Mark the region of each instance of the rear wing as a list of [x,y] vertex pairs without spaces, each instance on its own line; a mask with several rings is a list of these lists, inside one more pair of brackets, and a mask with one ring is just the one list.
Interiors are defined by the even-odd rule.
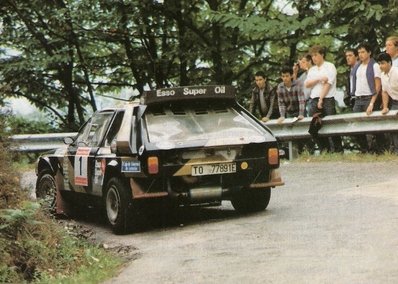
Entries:
[[141,103],[148,105],[156,103],[162,103],[176,101],[180,102],[186,100],[208,99],[213,100],[213,99],[220,100],[228,100],[235,101],[236,97],[236,91],[233,86],[219,85],[212,85],[208,86],[189,86],[169,88],[164,88],[151,91],[144,91]]

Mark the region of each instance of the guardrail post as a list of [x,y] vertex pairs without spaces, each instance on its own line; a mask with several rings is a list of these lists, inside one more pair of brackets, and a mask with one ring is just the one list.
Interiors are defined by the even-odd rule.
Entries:
[[[293,160],[293,141],[288,141],[289,158],[289,160]],[[296,158],[295,156],[294,158]]]

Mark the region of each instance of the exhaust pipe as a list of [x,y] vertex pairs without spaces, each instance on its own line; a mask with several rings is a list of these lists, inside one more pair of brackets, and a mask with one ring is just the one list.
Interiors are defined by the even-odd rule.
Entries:
[[223,191],[221,187],[219,186],[208,186],[210,187],[205,187],[193,188],[189,190],[189,197],[191,201],[196,202],[203,202],[207,201],[220,200],[222,196]]

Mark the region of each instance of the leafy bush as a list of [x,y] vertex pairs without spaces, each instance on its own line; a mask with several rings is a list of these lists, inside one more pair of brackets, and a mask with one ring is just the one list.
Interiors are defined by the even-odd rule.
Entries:
[[8,131],[12,134],[24,134],[47,133],[52,133],[59,132],[59,128],[54,125],[49,124],[47,121],[43,121],[33,120],[23,117],[19,116],[8,116],[7,119],[7,127]]
[[[19,187],[19,180],[12,166],[7,150],[0,141],[0,199],[0,283],[45,282],[51,283],[55,282],[61,283],[66,279],[72,279],[71,281],[84,283],[103,280],[111,275],[113,270],[121,263],[118,259],[107,254],[96,246],[88,243],[85,239],[69,234],[57,223],[42,211],[39,204],[27,198],[27,194]],[[4,120],[0,118],[0,137],[4,136],[2,132]],[[74,281],[75,277],[80,280]]]
[[82,271],[95,271],[96,279],[103,279],[108,276],[111,270],[119,265],[118,261],[106,255],[103,251],[79,238],[66,234],[64,230],[41,212],[39,204],[31,201],[23,201],[20,208],[12,209],[4,209],[0,211],[0,218],[1,222],[0,231],[0,249],[1,253],[0,270],[0,283],[16,283],[37,281],[50,283],[56,279],[62,279],[73,276]]

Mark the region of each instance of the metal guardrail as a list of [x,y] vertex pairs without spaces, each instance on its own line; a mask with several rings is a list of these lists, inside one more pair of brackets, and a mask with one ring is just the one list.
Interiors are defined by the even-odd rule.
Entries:
[[[350,136],[358,134],[388,133],[393,132],[398,132],[398,110],[389,111],[385,116],[380,111],[376,111],[369,115],[363,112],[359,113],[352,113],[327,116],[322,119],[322,126],[318,133],[319,136]],[[279,141],[289,142],[289,158],[293,158],[293,147],[292,142],[301,139],[310,138],[311,136],[308,131],[312,120],[309,116],[299,121],[299,120],[292,118],[285,119],[282,123],[278,123],[277,120],[270,120],[264,124],[269,127]]]
[[[398,110],[394,110],[383,116],[380,111],[374,112],[369,116],[364,113],[355,113],[327,116],[322,119],[322,127],[318,133],[321,136],[332,136],[336,135],[343,136],[348,136],[357,134],[398,132]],[[12,144],[12,150],[20,152],[42,152],[53,149],[63,145],[63,139],[66,137],[72,137],[76,135],[75,131],[68,133],[33,134],[15,135],[10,137]],[[283,120],[283,123],[278,124],[276,120],[271,120],[265,123],[271,130],[279,141],[284,141],[289,142],[289,157],[291,157],[292,145],[292,141],[311,137],[308,131],[312,118],[307,117],[299,121],[291,118]]]
[[[398,131],[398,110],[394,110],[384,115],[380,111],[376,111],[369,115],[365,113],[353,113],[328,116],[322,118],[322,127],[317,134],[320,136],[348,136],[357,134],[394,132]],[[282,123],[278,124],[276,120],[271,120],[265,123],[280,141],[291,141],[311,137],[308,131],[309,129],[312,118],[307,117],[299,121],[292,118],[285,119]]]
[[8,138],[12,141],[10,149],[13,151],[29,153],[34,153],[43,152],[60,147],[60,146],[64,145],[63,139],[66,137],[73,137],[78,133],[74,132],[67,133],[60,133],[38,134],[27,134],[13,135]]

